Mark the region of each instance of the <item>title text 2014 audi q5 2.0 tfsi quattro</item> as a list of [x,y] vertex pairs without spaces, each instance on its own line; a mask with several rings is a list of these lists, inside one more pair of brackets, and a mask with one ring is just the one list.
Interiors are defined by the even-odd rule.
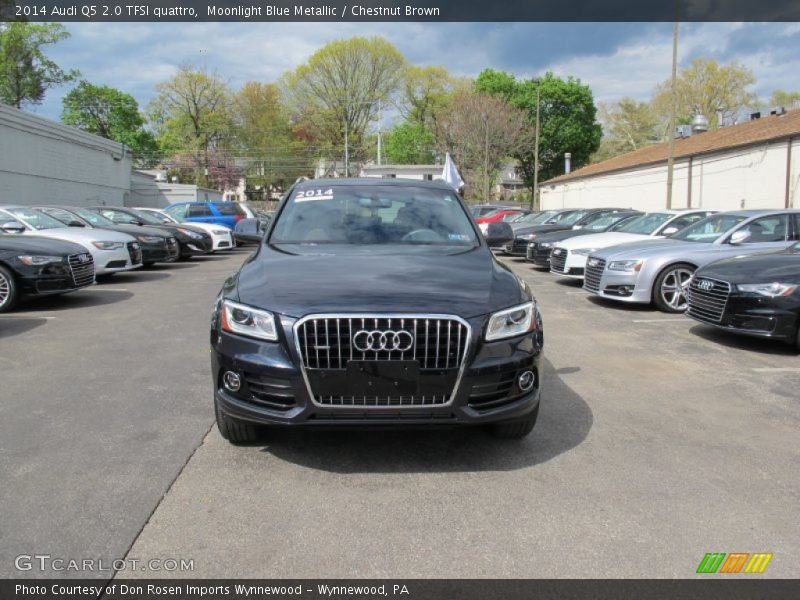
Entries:
[[500,437],[517,438],[530,433],[537,419],[541,379],[542,325],[535,301],[527,285],[494,259],[488,246],[512,239],[506,223],[491,224],[484,240],[460,199],[444,184],[411,181],[375,182],[342,179],[305,181],[296,185],[285,198],[256,252],[226,281],[217,301],[212,323],[212,365],[217,421],[221,434],[233,443],[257,440],[262,425],[446,425],[489,424]]

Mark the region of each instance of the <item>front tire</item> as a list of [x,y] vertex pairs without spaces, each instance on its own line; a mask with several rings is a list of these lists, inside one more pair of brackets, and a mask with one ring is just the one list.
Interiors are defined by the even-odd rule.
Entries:
[[490,425],[490,431],[495,437],[503,439],[520,439],[531,433],[538,419],[539,403],[536,408],[530,413],[522,417]]
[[262,438],[263,428],[248,422],[233,418],[224,412],[215,398],[215,404],[216,422],[221,435],[226,440],[235,445],[250,444],[258,441]]
[[0,265],[0,313],[12,310],[18,301],[20,294],[17,284],[12,273],[4,266]]
[[683,313],[688,309],[687,298],[687,293],[690,281],[696,268],[692,265],[687,263],[678,263],[665,268],[655,280],[653,291],[653,302],[659,310],[669,313]]

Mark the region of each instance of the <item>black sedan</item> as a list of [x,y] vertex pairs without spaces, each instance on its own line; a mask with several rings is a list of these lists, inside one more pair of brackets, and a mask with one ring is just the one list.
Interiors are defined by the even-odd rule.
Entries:
[[510,227],[504,223],[491,223],[484,238],[462,201],[447,184],[409,180],[318,179],[297,183],[288,193],[255,253],[223,285],[212,316],[211,363],[217,421],[221,435],[235,444],[256,440],[262,426],[449,426],[488,425],[501,438],[519,438],[531,432],[537,420],[541,383],[542,321],[530,288],[492,255],[490,245],[510,240]]
[[0,313],[13,309],[23,295],[37,295],[60,294],[76,290],[94,283],[95,279],[94,262],[91,254],[82,246],[69,242],[31,235],[23,236],[0,234]]
[[634,217],[642,215],[637,211],[619,211],[607,213],[597,213],[580,229],[569,229],[549,233],[537,234],[535,240],[528,243],[526,256],[526,260],[540,267],[549,268],[551,250],[554,244],[563,240],[590,234],[612,231]]
[[511,225],[515,236],[513,241],[504,247],[504,253],[513,256],[526,257],[528,243],[536,239],[539,235],[572,229],[579,230],[598,215],[611,213],[630,209],[610,208],[599,208],[597,209],[572,209],[560,211],[543,223],[522,226],[522,221]]
[[779,252],[736,257],[712,263],[696,271],[689,284],[687,315],[701,322],[735,333],[783,340],[796,345],[800,351],[800,243]]
[[213,250],[213,241],[211,236],[203,230],[184,224],[166,224],[160,219],[143,211],[124,207],[98,206],[88,208],[98,213],[116,223],[152,227],[170,233],[177,239],[179,246],[179,257],[182,258],[209,253]]
[[71,227],[82,227],[112,230],[132,235],[138,240],[142,253],[142,262],[145,267],[158,262],[172,262],[178,258],[179,250],[178,242],[175,236],[160,229],[129,224],[116,223],[96,212],[88,209],[79,207],[41,206],[35,208]]

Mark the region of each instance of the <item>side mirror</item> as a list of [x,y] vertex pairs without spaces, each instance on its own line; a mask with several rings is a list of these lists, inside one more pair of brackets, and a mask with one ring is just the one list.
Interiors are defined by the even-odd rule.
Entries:
[[73,220],[68,222],[68,227],[85,227],[84,223],[81,222],[76,220]]
[[514,238],[514,234],[510,224],[503,222],[495,222],[493,223],[489,223],[485,236],[487,243],[491,248],[512,242]]
[[669,236],[674,234],[678,232],[679,230],[678,228],[673,226],[674,227],[668,227],[664,229],[661,233],[661,234],[665,236]]
[[743,243],[751,237],[751,233],[746,230],[737,230],[730,236],[729,240],[729,244],[734,245],[738,245]]
[[25,226],[20,223],[16,221],[10,221],[0,224],[0,230],[6,233],[13,234],[21,234],[26,230]]

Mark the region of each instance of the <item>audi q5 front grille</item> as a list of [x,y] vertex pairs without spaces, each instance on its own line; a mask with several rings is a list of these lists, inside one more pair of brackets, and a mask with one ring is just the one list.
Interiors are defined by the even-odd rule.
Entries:
[[75,288],[84,287],[95,282],[95,269],[92,255],[88,253],[77,254],[69,255],[68,260]]
[[309,317],[301,321],[297,327],[298,343],[304,366],[309,369],[345,369],[349,361],[392,361],[415,360],[423,370],[446,370],[460,367],[466,352],[469,333],[469,328],[462,320],[448,317],[411,316],[377,316]]
[[693,277],[690,283],[687,296],[688,302],[688,315],[703,321],[717,323],[721,322],[731,290],[731,286],[728,282],[702,277]]

